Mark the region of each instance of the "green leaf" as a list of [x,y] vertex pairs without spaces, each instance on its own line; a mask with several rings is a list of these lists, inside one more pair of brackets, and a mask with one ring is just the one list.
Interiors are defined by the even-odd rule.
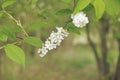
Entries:
[[3,25],[0,25],[0,30],[8,36],[12,38],[12,39],[16,39],[16,37],[12,29]]
[[24,42],[37,47],[41,47],[42,46],[42,42],[39,38],[35,37],[26,37],[24,40]]
[[78,29],[75,25],[74,27],[74,24],[70,22],[64,27],[71,32],[78,34],[80,34],[79,27]]
[[73,13],[72,12],[72,10],[68,9],[61,9],[57,11],[56,14],[57,15],[65,15]]
[[92,4],[89,4],[86,8],[85,7],[83,11],[86,13],[90,12],[90,11],[94,12],[92,11],[94,7],[93,6]]
[[105,5],[103,0],[95,0],[93,3],[93,5],[95,9],[96,16],[97,20],[99,19],[103,16],[105,9]]
[[5,51],[7,56],[12,60],[22,65],[23,66],[25,66],[25,55],[23,50],[17,46],[12,44],[7,44],[5,47]]
[[36,22],[38,23],[33,23],[32,25],[28,27],[28,30],[31,31],[35,30],[41,27],[44,27],[50,25],[46,22]]
[[1,32],[0,33],[0,40],[3,41],[7,41],[8,37],[7,35]]
[[120,0],[104,0],[106,8],[106,12],[114,17],[118,15],[120,12]]
[[15,3],[17,1],[15,0],[6,0],[2,5],[2,7],[3,9]]
[[91,0],[78,0],[78,1],[75,7],[73,14],[75,14],[87,7],[91,2]]

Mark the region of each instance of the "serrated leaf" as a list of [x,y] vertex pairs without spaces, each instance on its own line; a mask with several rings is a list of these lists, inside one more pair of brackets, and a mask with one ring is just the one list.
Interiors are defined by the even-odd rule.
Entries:
[[114,17],[118,15],[120,12],[120,0],[104,0],[106,8],[106,12]]
[[64,27],[71,32],[78,34],[80,34],[79,27],[78,29],[75,25],[74,27],[74,24],[70,22]]
[[73,14],[75,14],[87,7],[91,2],[91,0],[78,0],[78,1],[75,7]]
[[15,3],[17,1],[15,0],[6,0],[2,5],[2,7],[3,9]]
[[61,9],[57,11],[56,14],[57,15],[65,15],[73,13],[72,12],[72,10],[68,9]]
[[41,27],[44,27],[50,25],[46,22],[36,22],[38,23],[33,23],[32,25],[28,27],[28,30],[31,31],[35,30]]
[[93,5],[95,9],[96,16],[97,20],[101,18],[103,16],[105,9],[105,5],[103,0],[94,0]]
[[3,41],[7,41],[8,37],[7,35],[1,32],[0,33],[0,40]]
[[42,42],[39,38],[35,37],[26,37],[24,40],[24,42],[37,47],[41,47],[42,46]]
[[12,38],[12,39],[16,39],[16,37],[12,29],[3,25],[0,25],[0,30],[8,36]]
[[5,51],[7,56],[12,60],[22,65],[23,66],[25,66],[25,55],[23,50],[19,47],[15,45],[11,44],[7,44],[5,47]]

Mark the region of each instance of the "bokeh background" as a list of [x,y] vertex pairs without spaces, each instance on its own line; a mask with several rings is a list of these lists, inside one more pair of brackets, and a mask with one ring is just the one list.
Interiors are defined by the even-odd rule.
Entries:
[[[20,45],[25,52],[26,58],[26,65],[25,69],[20,65],[12,61],[5,55],[4,50],[1,50],[0,55],[0,80],[98,80],[99,73],[98,72],[97,66],[93,51],[92,50],[87,38],[85,27],[81,29],[80,30],[80,34],[70,33],[69,35],[62,43],[58,48],[51,51],[44,57],[42,59],[37,53],[37,48],[27,44]],[[55,27],[64,26],[70,15],[66,15],[64,14],[60,15],[56,15],[56,12],[60,9],[64,9],[68,8],[69,9],[73,9],[74,3],[75,2],[71,0],[71,2],[67,4],[67,0],[21,0],[17,0],[17,2],[11,6],[5,9],[17,19],[20,19],[22,24],[28,33],[32,36],[36,36],[40,38],[44,42],[52,31],[55,30]],[[117,43],[115,39],[114,39],[112,35],[112,31],[110,29],[108,36],[108,44],[107,42],[109,49],[108,61],[111,65],[110,69],[112,73],[113,71],[117,60],[118,52]],[[90,25],[91,27],[91,37],[97,46],[97,49],[100,54],[100,47],[99,49],[100,43],[98,27],[101,25],[98,25],[96,21],[94,21],[95,16],[92,10],[88,16],[89,16],[92,21]],[[9,26],[13,29],[16,29],[16,24],[12,21],[5,15],[3,15],[0,19],[0,24]],[[32,31],[29,27],[31,27],[30,26],[42,26],[38,28],[33,30]],[[46,22],[50,25],[42,25],[38,23],[41,22]],[[22,33],[18,34],[16,33],[17,36],[24,37]],[[0,43],[0,45],[6,44],[6,42],[2,43]],[[5,0],[0,0],[0,2],[4,1]],[[102,54],[98,55],[101,56],[101,55]],[[19,33],[19,28],[18,31]]]

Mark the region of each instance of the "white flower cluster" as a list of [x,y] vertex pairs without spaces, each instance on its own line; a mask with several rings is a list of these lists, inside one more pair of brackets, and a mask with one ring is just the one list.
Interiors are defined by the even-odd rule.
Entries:
[[64,41],[64,37],[67,37],[69,33],[61,27],[56,27],[57,31],[58,32],[54,32],[54,30],[50,35],[50,36],[45,42],[45,43],[42,48],[38,49],[39,56],[42,57],[43,57],[47,54],[48,50],[50,50],[54,49],[58,46],[59,46],[62,41],[63,39]]
[[87,23],[89,23],[88,17],[85,16],[87,15],[83,12],[80,12],[75,15],[72,14],[71,17],[73,21],[72,22],[75,26],[79,28],[79,27],[83,28],[82,27],[86,26]]

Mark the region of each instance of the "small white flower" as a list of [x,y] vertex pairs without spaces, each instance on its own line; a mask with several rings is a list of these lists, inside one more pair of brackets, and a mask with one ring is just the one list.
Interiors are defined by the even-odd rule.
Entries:
[[43,53],[41,54],[46,54],[48,51],[46,47],[42,47],[41,52]]
[[41,51],[40,47],[37,52],[40,53]]
[[65,30],[61,27],[56,27],[56,28],[59,34],[60,33]]
[[56,39],[57,34],[54,32],[53,31],[50,35],[50,37],[48,38],[52,43],[57,42],[57,37]]
[[46,56],[46,54],[48,51],[46,47],[42,47],[42,49],[38,49],[39,56],[43,57],[45,54]]
[[49,50],[56,48],[56,45],[48,40],[45,42],[45,47]]
[[69,33],[66,31],[63,32],[64,37],[67,37]]
[[81,27],[81,28],[85,26],[86,26],[87,23],[89,23],[88,16],[87,18],[86,14],[83,13],[85,12],[80,12],[75,15],[72,14],[71,17],[73,21],[71,22],[77,27]]
[[45,47],[50,50],[54,48],[51,47],[51,45],[50,41],[46,40],[48,41],[45,41]]
[[39,54],[40,57],[44,57],[46,55],[44,54]]
[[43,57],[47,54],[48,50],[50,50],[54,49],[58,46],[59,46],[62,41],[63,39],[64,41],[64,37],[67,37],[69,33],[61,27],[56,27],[57,31],[57,32],[52,31],[52,33],[51,33],[49,38],[45,41],[45,43],[42,48],[43,49],[38,49],[39,56]]

